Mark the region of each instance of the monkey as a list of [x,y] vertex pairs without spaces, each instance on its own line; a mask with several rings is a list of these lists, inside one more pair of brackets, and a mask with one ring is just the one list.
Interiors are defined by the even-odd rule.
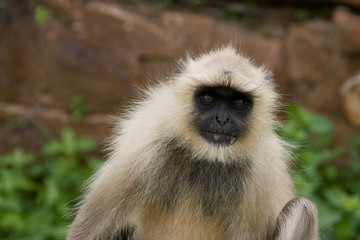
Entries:
[[164,80],[140,92],[140,99],[134,102],[117,121],[109,147],[109,155],[103,165],[94,175],[72,223],[67,238],[69,240],[92,239],[173,240],[318,240],[317,208],[313,202],[303,197],[296,197],[288,167],[291,156],[287,151],[289,145],[276,134],[275,130],[279,125],[276,114],[281,105],[272,74],[264,67],[258,67],[250,59],[243,55],[234,47],[229,45],[221,47],[195,57],[188,55],[178,63],[178,68]]

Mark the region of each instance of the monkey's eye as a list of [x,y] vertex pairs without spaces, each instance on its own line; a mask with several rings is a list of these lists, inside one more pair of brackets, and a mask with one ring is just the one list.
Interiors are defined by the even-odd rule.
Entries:
[[215,97],[209,94],[205,94],[201,96],[201,99],[204,103],[209,104],[213,103],[215,101]]
[[246,105],[246,101],[243,99],[235,99],[237,100],[233,101],[233,105],[237,108],[242,108]]

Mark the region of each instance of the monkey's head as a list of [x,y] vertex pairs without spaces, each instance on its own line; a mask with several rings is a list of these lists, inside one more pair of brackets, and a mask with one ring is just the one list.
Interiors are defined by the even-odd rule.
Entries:
[[196,148],[196,153],[208,158],[225,159],[238,153],[242,154],[273,132],[274,124],[274,112],[277,107],[277,94],[274,89],[271,73],[261,68],[255,66],[246,58],[240,55],[231,47],[226,47],[201,56],[196,59],[187,58],[186,61],[180,61],[174,77],[175,94],[177,110],[176,109],[177,125],[183,127],[178,131],[190,148]]

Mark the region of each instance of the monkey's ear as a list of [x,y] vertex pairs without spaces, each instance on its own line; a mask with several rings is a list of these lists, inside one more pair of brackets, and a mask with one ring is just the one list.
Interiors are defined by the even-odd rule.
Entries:
[[177,66],[177,67],[175,71],[175,74],[179,74],[183,72],[184,71],[186,66],[184,61],[181,59],[179,61],[178,59]]
[[266,71],[265,76],[265,80],[272,80],[273,78],[273,73],[270,71]]

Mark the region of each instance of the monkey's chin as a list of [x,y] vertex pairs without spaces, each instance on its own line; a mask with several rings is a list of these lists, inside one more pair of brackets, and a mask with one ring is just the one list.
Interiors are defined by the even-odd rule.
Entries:
[[216,146],[220,147],[224,147],[229,146],[235,143],[237,139],[237,137],[228,134],[209,132],[205,131],[201,131],[203,132],[200,132],[201,136],[208,142],[215,145]]

